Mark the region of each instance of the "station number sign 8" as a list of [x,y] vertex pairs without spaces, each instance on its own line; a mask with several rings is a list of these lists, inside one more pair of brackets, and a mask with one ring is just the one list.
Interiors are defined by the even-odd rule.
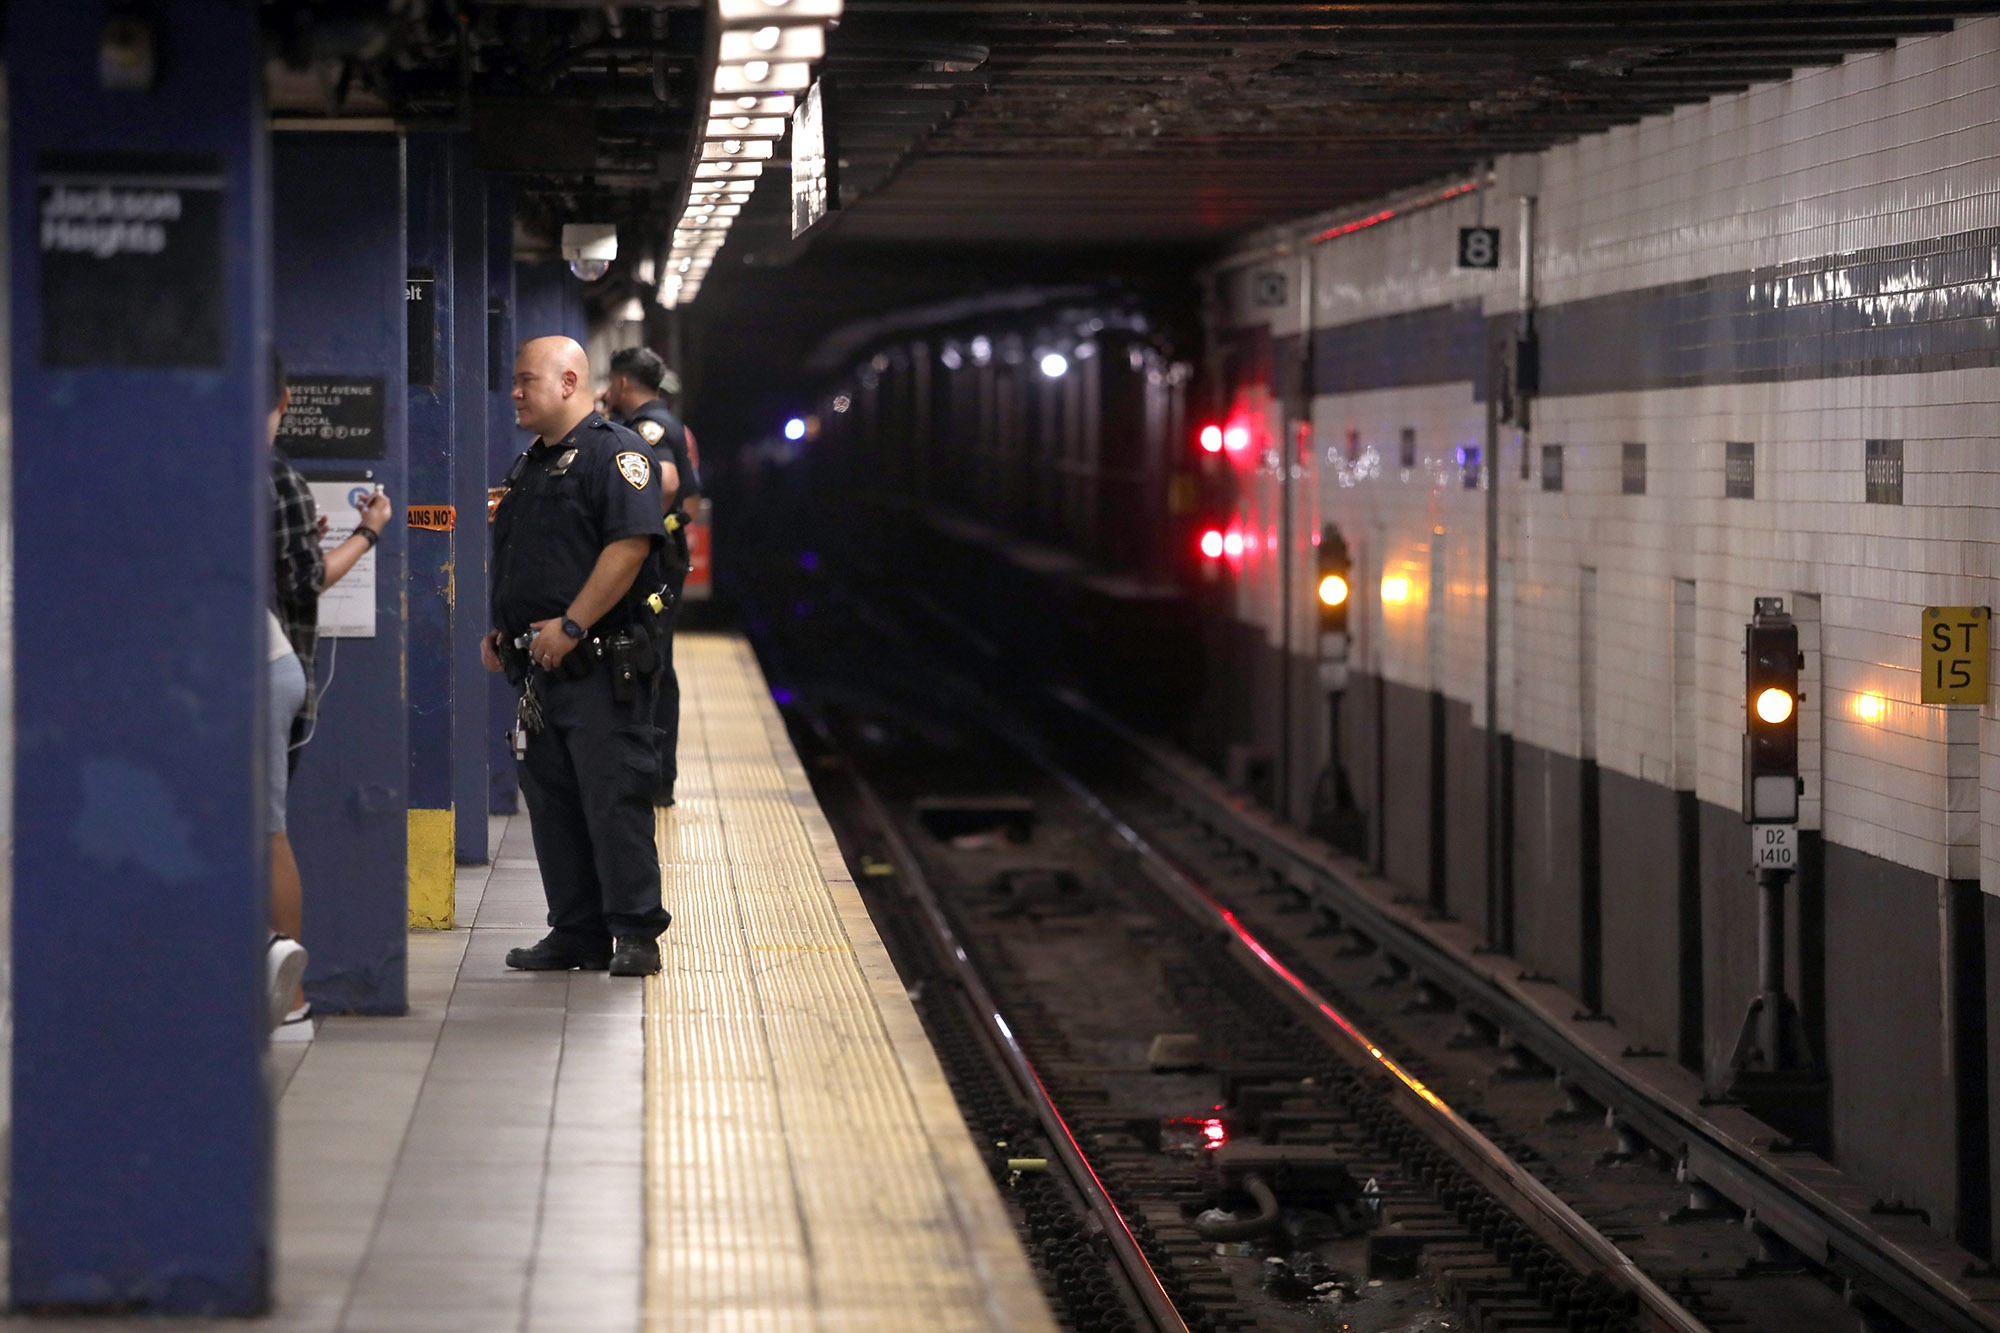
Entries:
[[1471,269],[1498,269],[1500,258],[1501,230],[1496,227],[1475,226],[1458,228],[1457,267]]

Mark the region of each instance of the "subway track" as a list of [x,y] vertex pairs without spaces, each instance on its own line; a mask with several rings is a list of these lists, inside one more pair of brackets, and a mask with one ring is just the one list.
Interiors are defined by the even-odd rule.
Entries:
[[[1702,1327],[1684,1316],[1648,1320],[1632,1295],[1519,1226],[1499,1198],[1406,1123],[1372,1056],[1351,1064],[1214,931],[1162,894],[1144,853],[1111,840],[1098,811],[1027,767],[992,765],[981,775],[1032,801],[1033,831],[978,821],[994,789],[951,803],[916,791],[937,775],[900,746],[889,772],[873,762],[862,777],[839,723],[823,724],[814,764],[830,814],[863,868],[868,895],[977,1129],[988,1138],[995,1178],[1013,1195],[1062,1316],[1076,1329],[1395,1329],[1481,1327],[1611,1330]],[[1024,1056],[1018,1064],[995,1052],[1011,1045]],[[961,832],[939,838],[940,815]],[[1118,1254],[1128,1236],[1139,1262]]]
[[1599,1091],[1527,1024],[1441,979],[1441,964],[1288,862],[1301,854],[1237,803],[1078,701],[1010,712],[931,653],[948,618],[918,599],[861,599],[851,587],[816,580],[781,623],[751,621],[769,658],[796,694],[795,729],[865,892],[1063,1316],[1072,1328],[1898,1329],[1993,1327],[1970,1305],[1938,1317],[1840,1254],[1809,1255],[1690,1168],[1685,1145]]

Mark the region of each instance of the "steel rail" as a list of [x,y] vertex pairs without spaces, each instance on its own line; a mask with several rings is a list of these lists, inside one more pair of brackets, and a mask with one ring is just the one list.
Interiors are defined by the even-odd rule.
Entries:
[[2000,1333],[2000,1312],[1972,1296],[1849,1211],[1794,1181],[1781,1169],[1688,1109],[1663,1098],[1598,1051],[1578,1043],[1538,1010],[1358,889],[1328,854],[1308,851],[1179,770],[1148,741],[1073,692],[1055,691],[1057,700],[1123,744],[1174,800],[1322,903],[1392,956],[1509,1035],[1657,1146],[1679,1145],[1693,1175],[1809,1257],[1865,1282],[1862,1289],[1912,1326],[1958,1333]]
[[[1189,1327],[1172,1301],[1122,1213],[1104,1185],[953,930],[914,853],[866,780],[849,765],[842,770],[849,786],[878,831],[901,885],[917,902],[980,1019],[980,1034],[1018,1083],[1070,1179],[1100,1225],[1135,1297],[1158,1333],[1190,1333]],[[829,735],[816,718],[815,728]]]
[[1280,992],[1297,1000],[1321,1035],[1354,1066],[1388,1076],[1386,1084],[1403,1113],[1527,1223],[1532,1230],[1586,1274],[1597,1273],[1634,1297],[1646,1328],[1663,1333],[1710,1333],[1710,1329],[1657,1284],[1615,1244],[1401,1064],[1320,993],[1282,963],[1231,911],[1121,818],[1092,791],[1026,739],[1016,736],[1013,742],[1132,849],[1153,878],[1180,907],[1206,926],[1219,927],[1232,948],[1248,956]]

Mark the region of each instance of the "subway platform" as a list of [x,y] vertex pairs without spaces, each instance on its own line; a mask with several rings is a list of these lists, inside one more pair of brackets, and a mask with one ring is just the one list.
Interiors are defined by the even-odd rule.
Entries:
[[[855,890],[747,644],[729,635],[684,635],[676,645],[684,695],[678,806],[658,817],[666,901],[676,920],[663,941],[663,973],[642,982],[595,973],[509,973],[502,956],[543,933],[541,887],[525,816],[494,820],[492,866],[459,870],[456,930],[411,932],[407,1018],[328,1017],[310,1044],[274,1043],[267,1064],[280,1092],[276,1305],[264,1327],[315,1333],[601,1333],[626,1330],[1033,1330],[1053,1328],[1039,1287],[908,1000]],[[131,1321],[14,1318],[0,1328],[131,1329]],[[242,1329],[235,1321],[148,1321],[147,1327]]]

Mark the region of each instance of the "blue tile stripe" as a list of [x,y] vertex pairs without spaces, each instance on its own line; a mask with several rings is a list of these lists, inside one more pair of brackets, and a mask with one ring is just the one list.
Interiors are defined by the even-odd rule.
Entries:
[[[1984,228],[1926,240],[1861,250],[1545,306],[1536,313],[1542,351],[1542,396],[1563,396],[1652,389],[1951,370],[2000,365],[2000,228]],[[1433,306],[1314,331],[1314,392],[1337,394],[1428,383],[1471,382],[1483,389],[1485,340],[1512,330],[1512,312],[1488,320],[1473,303]]]

